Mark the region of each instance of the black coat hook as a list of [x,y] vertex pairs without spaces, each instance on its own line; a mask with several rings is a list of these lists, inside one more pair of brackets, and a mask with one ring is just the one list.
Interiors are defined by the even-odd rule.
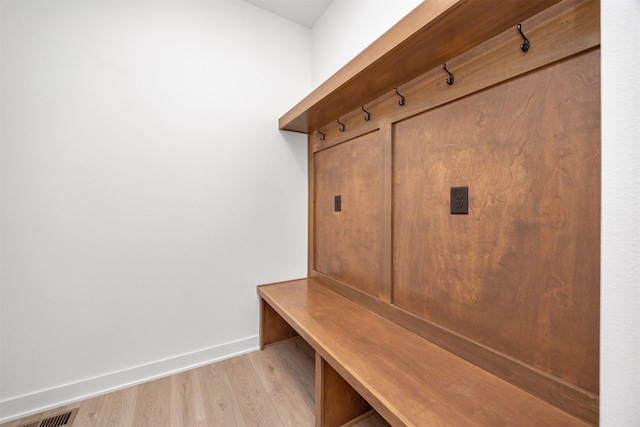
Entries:
[[367,111],[364,107],[363,105],[362,108],[361,106],[363,112],[367,114],[367,116],[365,116],[365,121],[370,121],[371,119],[371,113]]
[[399,93],[397,88],[395,88],[395,90],[396,94],[402,99],[397,103],[401,106],[404,106],[405,104],[405,97]]
[[345,124],[342,123],[342,121],[341,123],[339,119],[337,119],[338,124],[340,124],[341,125],[340,130],[342,132],[346,131],[345,130]]
[[520,46],[522,51],[526,53],[529,50],[530,46],[530,42],[525,36],[522,31],[522,26],[519,22],[516,27],[523,39],[523,43]]
[[320,134],[320,140],[324,141],[326,138],[326,134],[320,131],[320,129],[318,129],[318,133]]
[[454,75],[450,72],[449,71],[446,66],[446,63],[443,63],[443,67],[444,71],[448,73],[449,77],[446,81],[448,85],[453,85],[454,83]]

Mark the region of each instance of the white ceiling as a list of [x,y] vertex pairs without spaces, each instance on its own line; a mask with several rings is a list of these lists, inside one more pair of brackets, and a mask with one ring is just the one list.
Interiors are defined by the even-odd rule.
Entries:
[[333,0],[243,0],[246,2],[252,4],[289,20],[295,22],[308,28],[312,28],[319,18],[325,11]]

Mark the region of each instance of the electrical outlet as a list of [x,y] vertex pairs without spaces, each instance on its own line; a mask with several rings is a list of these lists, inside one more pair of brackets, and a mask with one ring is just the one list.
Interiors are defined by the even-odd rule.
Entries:
[[334,211],[336,212],[340,212],[341,210],[341,195],[336,195],[334,198]]
[[462,187],[451,187],[450,192],[450,210],[451,214],[468,214],[468,186]]

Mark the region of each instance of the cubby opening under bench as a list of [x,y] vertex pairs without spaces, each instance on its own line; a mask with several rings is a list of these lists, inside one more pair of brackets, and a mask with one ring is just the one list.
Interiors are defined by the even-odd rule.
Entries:
[[544,426],[598,425],[599,419],[600,191],[600,3],[593,0],[427,0],[279,119],[280,129],[308,134],[309,177],[308,278],[259,286],[261,348],[300,336],[315,350],[316,426],[350,425],[373,409],[392,425],[457,426],[485,425]]

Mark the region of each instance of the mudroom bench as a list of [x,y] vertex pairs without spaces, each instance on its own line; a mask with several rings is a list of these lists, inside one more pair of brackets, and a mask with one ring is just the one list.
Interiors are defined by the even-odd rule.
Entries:
[[316,351],[316,425],[323,426],[344,425],[373,409],[393,425],[454,426],[498,425],[547,426],[597,425],[599,421],[600,359],[600,102],[600,2],[596,0],[426,0],[278,119],[280,130],[306,134],[308,182],[307,278],[261,286],[261,347],[300,335]]
[[311,278],[258,286],[258,291],[261,301],[260,348],[300,336],[315,350],[315,413],[317,426],[338,426],[346,424],[373,409],[393,425],[437,426],[506,425],[531,426],[578,426],[587,424],[544,401],[493,375],[337,293]]

